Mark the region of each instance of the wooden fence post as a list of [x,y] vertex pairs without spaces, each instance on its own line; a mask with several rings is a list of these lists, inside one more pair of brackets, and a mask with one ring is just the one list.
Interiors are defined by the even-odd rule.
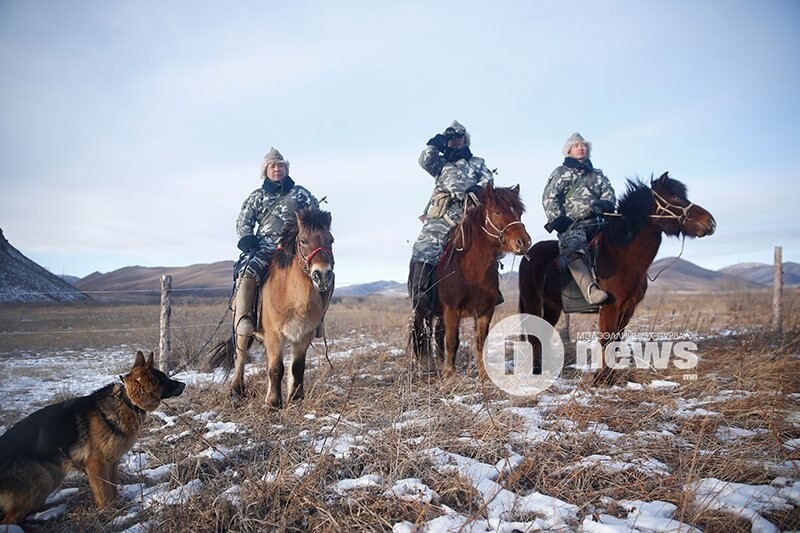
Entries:
[[779,334],[783,332],[783,282],[782,257],[782,247],[776,245],[774,253],[774,272],[773,295],[773,318],[772,322],[773,330]]
[[171,299],[172,281],[171,275],[161,275],[161,302],[160,325],[160,338],[159,369],[163,372],[168,374],[170,369],[170,354],[171,356],[170,333]]

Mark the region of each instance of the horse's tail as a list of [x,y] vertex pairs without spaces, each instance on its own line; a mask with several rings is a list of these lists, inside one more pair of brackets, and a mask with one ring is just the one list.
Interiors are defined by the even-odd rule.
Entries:
[[[210,372],[219,367],[223,367],[226,373],[230,373],[234,368],[234,364],[236,351],[235,339],[231,336],[226,341],[222,341],[213,346],[209,351],[206,359],[201,369],[204,372]],[[254,341],[254,336],[250,336],[247,342],[247,352]]]

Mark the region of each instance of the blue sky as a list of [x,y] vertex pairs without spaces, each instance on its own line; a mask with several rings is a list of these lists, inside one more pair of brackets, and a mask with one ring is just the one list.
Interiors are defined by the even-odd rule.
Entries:
[[[712,211],[720,227],[714,236],[687,242],[683,258],[712,269],[740,262],[771,262],[774,245],[782,245],[784,261],[800,261],[800,224],[797,214],[800,168],[794,144],[800,136],[800,4],[794,1],[410,2],[134,2],[0,1],[0,226],[13,245],[51,271],[79,276],[130,266],[181,266],[236,258],[234,223],[243,199],[257,186],[260,159],[274,145],[291,161],[291,175],[318,197],[327,196],[333,219],[338,284],[387,279],[405,280],[411,245],[421,227],[417,218],[432,188],[432,179],[416,163],[426,141],[456,118],[471,131],[473,152],[498,171],[497,185],[519,185],[529,210],[523,219],[535,241],[546,237],[540,198],[547,175],[562,161],[561,146],[574,130],[594,143],[593,160],[621,194],[626,178],[667,172],[688,184],[690,199]],[[666,240],[659,257],[676,255],[681,241]]]

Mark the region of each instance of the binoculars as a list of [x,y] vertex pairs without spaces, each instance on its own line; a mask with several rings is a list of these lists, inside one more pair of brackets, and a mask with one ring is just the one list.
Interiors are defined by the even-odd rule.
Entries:
[[461,137],[465,135],[465,130],[456,130],[456,129],[452,127],[448,127],[445,131],[444,133],[445,137],[449,140],[455,138]]

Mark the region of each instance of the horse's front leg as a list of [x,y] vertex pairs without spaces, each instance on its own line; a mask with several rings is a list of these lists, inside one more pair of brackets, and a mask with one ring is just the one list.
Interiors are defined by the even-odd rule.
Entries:
[[268,387],[266,401],[269,410],[279,410],[282,406],[282,394],[281,385],[284,373],[284,366],[282,352],[283,339],[276,333],[270,333],[265,336],[264,342],[265,346],[266,356],[268,364]]
[[477,316],[475,320],[476,332],[476,344],[478,375],[481,380],[486,379],[486,372],[483,357],[483,351],[486,339],[487,338],[494,310],[492,307],[486,314]]
[[245,398],[245,385],[244,372],[248,351],[249,337],[234,334],[235,350],[235,362],[234,379],[231,386],[231,395],[235,398]]
[[460,316],[456,307],[444,306],[444,312],[443,316],[445,335],[445,362],[443,372],[444,377],[449,377],[455,373],[455,360],[456,354],[459,344],[459,330]]
[[288,386],[288,391],[287,402],[303,400],[304,396],[304,375],[306,364],[306,356],[308,348],[311,343],[314,332],[312,331],[302,339],[292,344],[292,352],[291,373]]
[[604,305],[601,309],[598,323],[601,336],[601,352],[602,354],[600,370],[596,373],[592,383],[593,386],[604,385],[613,385],[616,378],[613,368],[609,367],[606,360],[606,348],[609,342],[620,340],[621,325],[621,312],[617,305],[618,301],[613,303]]

